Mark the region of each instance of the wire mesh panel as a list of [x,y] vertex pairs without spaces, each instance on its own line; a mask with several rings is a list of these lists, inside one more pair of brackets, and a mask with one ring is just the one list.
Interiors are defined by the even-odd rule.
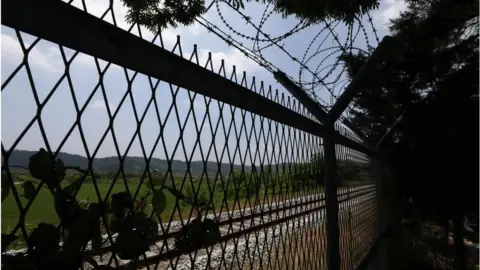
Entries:
[[[14,51],[5,58],[10,63],[2,71],[2,264],[5,269],[28,269],[34,265],[39,269],[119,269],[123,267],[153,269],[326,269],[326,204],[324,192],[325,162],[322,139],[286,121],[289,125],[202,95],[191,89],[186,89],[80,52],[7,27],[2,27],[9,37],[1,43]],[[340,248],[343,269],[354,269],[367,251],[376,233],[376,190],[370,175],[370,163],[366,155],[337,144]],[[228,79],[247,93],[258,93],[251,102],[272,101],[281,109],[288,109],[287,115],[304,121],[311,130],[321,126],[301,104],[246,75],[194,47],[187,54],[178,37],[173,44],[172,52],[218,75],[218,81]],[[134,25],[125,29],[163,48],[162,33],[146,38],[141,27]],[[111,5],[97,16],[116,25],[115,13]],[[346,129],[338,125],[335,130],[354,141],[359,140]],[[87,11],[85,2],[78,2],[79,7]]]
[[[50,267],[59,264],[72,238],[85,228],[94,227],[78,248],[82,250],[81,267],[88,269],[104,266],[118,267],[129,264],[144,268],[205,269],[286,269],[312,267],[325,268],[325,244],[322,142],[320,138],[296,129],[175,86],[36,38],[9,28],[17,36],[14,42],[19,50],[19,67],[3,75],[2,92],[3,104],[21,104],[22,114],[3,114],[4,128],[15,130],[19,133],[13,140],[2,140],[2,183],[7,183],[9,192],[2,204],[3,263],[7,268],[32,263]],[[223,62],[216,71],[209,56],[205,63],[200,63],[195,50],[190,59],[292,109],[297,107],[294,101],[236,74],[234,68],[228,75]],[[49,84],[40,79],[42,71],[31,58],[45,47],[49,47],[61,56],[61,61],[54,64],[58,77]],[[66,221],[62,208],[65,202],[59,196],[64,193],[85,215],[71,224]],[[148,248],[133,248],[136,243],[131,234],[139,223],[149,227]],[[135,224],[126,234],[119,221]],[[81,61],[90,62],[91,66],[79,70],[76,65]],[[111,87],[112,80],[123,83],[123,88]],[[94,208],[98,208],[93,223],[89,223]],[[78,73],[93,75],[79,80]],[[49,164],[53,164],[53,175]]]
[[[374,240],[376,240],[378,233],[376,184],[375,181],[372,164],[369,157],[364,154],[346,147],[337,145],[336,147],[337,157],[337,168],[338,174],[339,188],[347,191],[344,202],[340,198],[339,205],[340,250],[341,258],[341,269],[356,269],[369,250]],[[343,126],[337,125],[336,129],[347,137],[357,139],[355,135]]]

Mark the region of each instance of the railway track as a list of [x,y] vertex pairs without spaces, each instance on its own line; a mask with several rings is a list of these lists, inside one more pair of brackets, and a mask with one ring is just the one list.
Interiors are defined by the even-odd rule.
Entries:
[[[306,196],[271,204],[259,205],[255,207],[220,213],[215,216],[211,214],[205,217],[215,219],[219,222],[221,235],[220,241],[213,246],[205,248],[186,254],[175,248],[174,238],[182,227],[182,221],[175,221],[159,225],[159,230],[164,231],[157,237],[157,242],[140,262],[143,269],[203,269],[210,268],[231,269],[233,264],[243,269],[242,264],[247,263],[246,267],[255,264],[255,260],[262,260],[265,255],[271,252],[271,248],[276,245],[279,238],[287,231],[296,231],[300,229],[313,229],[322,225],[325,220],[325,195],[322,193],[317,195]],[[338,190],[339,210],[340,214],[348,208],[357,206],[367,201],[375,199],[375,185],[370,185],[348,189]],[[109,244],[96,253],[89,251],[99,265],[119,266],[129,263],[112,256],[111,248]],[[92,269],[92,265],[86,264],[85,269]],[[111,236],[114,240],[116,235]]]

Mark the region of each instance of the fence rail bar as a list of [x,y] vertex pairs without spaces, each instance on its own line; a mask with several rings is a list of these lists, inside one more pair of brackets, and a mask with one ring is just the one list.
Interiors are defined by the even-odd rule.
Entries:
[[[96,17],[61,1],[51,0],[4,0],[2,4],[2,24],[98,58],[178,86],[270,119],[290,126],[320,137],[324,137],[325,127],[267,98],[179,56]],[[378,156],[377,152],[337,133],[333,138],[337,143],[372,156]]]
[[356,94],[361,89],[361,85],[374,69],[385,57],[395,42],[394,38],[390,36],[385,36],[372,54],[367,60],[358,73],[354,77],[351,82],[337,100],[328,113],[328,120],[332,122],[336,121],[340,116]]
[[321,122],[325,125],[327,120],[327,113],[319,104],[306,94],[304,90],[289,79],[286,74],[281,71],[277,71],[273,73],[276,80],[296,98],[301,104],[307,108],[309,112],[313,115]]
[[342,121],[343,124],[348,128],[363,141],[363,143],[369,146],[371,143],[367,136],[358,128],[354,125],[346,118],[345,117]]

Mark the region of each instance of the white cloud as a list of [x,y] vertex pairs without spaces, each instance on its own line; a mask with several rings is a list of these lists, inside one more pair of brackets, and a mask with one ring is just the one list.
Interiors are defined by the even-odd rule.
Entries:
[[384,24],[384,25],[389,24],[390,20],[399,17],[399,16],[401,12],[406,10],[407,6],[406,2],[403,0],[385,0],[384,5],[386,5],[386,7],[380,11],[380,17],[382,21],[380,22]]
[[[106,110],[105,101],[103,100],[93,100],[91,104],[92,109],[105,109],[105,112],[107,112]],[[110,111],[113,113],[115,109],[115,106],[111,104],[109,104]]]
[[204,26],[199,24],[200,23],[195,22],[195,23],[187,28],[190,34],[194,36],[198,36],[203,34],[206,33],[206,30]]
[[[50,72],[58,73],[64,71],[64,66],[62,62],[60,57],[60,53],[58,49],[52,46],[45,50],[40,50],[37,45],[30,50],[28,58],[28,62],[29,64],[46,70]],[[15,38],[5,34],[1,34],[1,56],[2,62],[7,61],[13,64],[20,64],[22,59],[24,55],[21,49],[19,41]],[[25,42],[25,46],[28,48],[31,45]]]
[[[162,39],[165,45],[172,45],[176,43],[177,41],[177,34],[174,32],[167,29],[164,30],[163,29],[161,33]],[[152,39],[148,40],[151,41],[151,40]]]
[[[236,67],[237,76],[242,75],[242,72],[245,71],[250,75],[254,72],[261,68],[257,63],[250,59],[245,56],[242,52],[235,48],[231,50],[226,52],[212,52],[212,62],[214,70],[212,71],[217,72],[220,68],[222,58],[224,61],[226,74],[228,76],[232,73],[234,64]],[[204,67],[207,62],[209,50],[203,49],[199,49],[198,53],[199,57],[199,64]]]
[[[65,66],[63,62],[59,47],[47,41],[41,40],[30,50],[28,58],[28,63],[33,66],[40,68],[44,71],[55,73],[63,73],[65,69]],[[5,61],[11,64],[20,64],[23,59],[23,53],[19,42],[17,38],[2,33],[1,38],[1,56],[2,62]],[[89,68],[97,68],[93,57],[82,53],[79,53],[72,62],[75,63],[79,63]],[[28,48],[32,45],[24,40],[24,45]],[[67,61],[70,60],[71,54],[67,53],[66,54]],[[111,65],[110,68],[119,68],[115,65]],[[49,45],[47,47],[43,45]]]

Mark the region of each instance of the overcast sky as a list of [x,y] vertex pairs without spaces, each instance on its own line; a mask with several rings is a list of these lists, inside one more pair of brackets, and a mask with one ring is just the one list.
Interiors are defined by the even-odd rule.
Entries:
[[[139,118],[147,111],[140,129],[144,149],[148,157],[152,152],[154,157],[163,158],[167,155],[180,160],[190,159],[197,160],[202,158],[197,140],[197,132],[192,113],[188,114],[191,104],[187,91],[181,88],[176,96],[177,108],[169,109],[173,99],[170,85],[160,81],[157,87],[157,101],[160,120],[164,123],[163,136],[165,147],[160,143],[154,148],[160,129],[154,104],[149,102],[151,98],[151,83],[157,82],[137,73],[132,86],[133,99]],[[1,51],[1,75],[2,79],[1,110],[2,115],[1,136],[2,145],[8,150],[13,146],[17,149],[36,150],[46,146],[36,121],[18,143],[14,143],[34,117],[37,110],[31,84],[24,65],[6,86],[5,81],[17,68],[24,58],[17,36],[12,29],[2,26]],[[95,157],[116,156],[117,152],[110,131],[103,142],[99,143],[109,124],[107,107],[113,112],[118,109],[118,114],[112,126],[121,156],[125,154],[137,127],[130,97],[119,105],[127,89],[127,81],[124,69],[111,64],[102,80],[109,101],[106,105],[100,88],[87,105],[81,121],[82,129],[90,156],[96,151]],[[76,120],[76,113],[68,81],[64,76],[65,68],[58,45],[41,40],[30,51],[28,60],[37,97],[43,102],[55,85],[60,84],[44,107],[41,118],[51,149],[55,152]],[[172,50],[180,34],[183,56],[189,59],[194,43],[198,46],[200,64],[204,65],[208,56],[208,51],[212,53],[214,68],[218,69],[221,59],[225,60],[227,74],[231,74],[234,64],[240,79],[243,71],[247,72],[248,84],[255,76],[258,87],[260,81],[282,93],[284,89],[274,80],[273,75],[208,31],[202,25],[196,24],[187,28],[167,29],[162,34],[165,49]],[[306,57],[311,57],[319,46],[324,52],[314,55],[307,64],[310,69],[326,73],[322,69],[335,61],[335,55],[322,62],[331,52],[328,48],[337,45],[327,31],[321,31],[325,25],[313,25],[279,42],[295,58],[302,59],[309,45]],[[99,81],[95,60],[90,55],[78,54],[72,63],[69,72],[78,105],[82,108]],[[229,26],[224,25],[215,5],[203,17],[251,49],[254,43],[249,39],[238,36],[228,28],[230,27],[246,36],[256,37],[256,30],[225,4],[219,4],[220,9]],[[238,140],[243,162],[250,163],[244,156],[248,144],[247,139],[252,127],[256,127],[255,134],[259,135],[260,121],[247,114],[244,128],[240,127],[242,116],[238,109],[234,117],[240,139],[236,139],[235,130],[231,131],[228,142],[229,152],[233,154]],[[384,0],[379,9],[371,14],[380,39],[388,33],[387,26],[390,18],[396,17],[405,7],[404,1]],[[274,65],[297,80],[300,66],[274,45],[263,51],[264,57]],[[299,21],[290,17],[285,19],[273,13],[264,24],[262,30],[273,37],[289,32]],[[213,137],[207,120],[199,139],[204,155],[213,142],[220,152],[225,144],[224,130],[220,127],[217,136]],[[79,127],[75,128],[61,148],[62,152],[86,155],[85,148],[80,136]],[[260,152],[278,152],[280,148],[295,148],[278,142],[274,143],[260,139],[258,147],[253,136],[249,147]],[[109,0],[86,0],[87,12],[100,17],[108,7]],[[257,26],[265,9],[264,4],[248,3],[245,11]],[[201,124],[207,108],[203,97],[197,95],[193,103],[197,125]],[[125,29],[129,27],[124,20],[126,10],[115,0],[114,11],[118,26]],[[127,154],[132,157],[144,155],[137,135]],[[212,121],[216,125],[220,112],[217,103],[212,101],[208,111]],[[232,118],[229,105],[223,108],[223,117],[227,129]],[[365,17],[367,37],[371,46],[378,45]],[[366,49],[366,39],[361,31],[353,46]],[[185,155],[181,145],[175,150],[181,126],[184,130]],[[345,40],[347,28],[339,24],[335,29],[340,40]],[[26,46],[32,44],[36,38],[22,32],[21,37]],[[330,102],[331,98],[326,90],[318,90],[319,99]],[[145,39],[152,40],[153,34],[143,29],[142,34]],[[70,58],[75,52],[64,47],[66,57]],[[312,79],[308,72],[302,75],[303,80]],[[237,153],[232,159],[239,163],[240,157]],[[132,78],[134,72],[127,70],[127,77]],[[105,20],[112,22],[111,16],[106,16]],[[217,159],[211,154],[207,159],[212,160]],[[76,0],[74,5],[83,9]],[[101,68],[107,64],[100,60]],[[228,157],[224,155],[223,162],[228,161]]]

